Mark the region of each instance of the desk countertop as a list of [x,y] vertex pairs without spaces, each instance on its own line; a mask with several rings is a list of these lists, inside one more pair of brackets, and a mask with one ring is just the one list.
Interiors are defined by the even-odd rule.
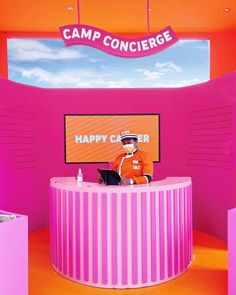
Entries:
[[86,182],[78,183],[75,177],[53,177],[50,181],[50,185],[55,188],[70,190],[84,190],[88,191],[99,190],[104,191],[104,187],[107,190],[128,191],[126,190],[135,191],[139,191],[162,190],[166,190],[180,188],[187,185],[191,184],[191,177],[168,177],[164,179],[157,181],[153,181],[149,184],[141,185],[116,186],[113,185],[107,186],[104,184],[100,184],[93,182]]

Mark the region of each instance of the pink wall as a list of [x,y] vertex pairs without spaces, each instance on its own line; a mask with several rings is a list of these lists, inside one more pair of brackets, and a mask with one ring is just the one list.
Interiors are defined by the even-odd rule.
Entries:
[[196,227],[200,229],[226,239],[227,233],[227,210],[236,206],[236,199],[235,195],[236,189],[235,181],[236,171],[236,160],[235,156],[236,136],[235,132],[236,128],[235,100],[236,98],[236,71],[203,85],[198,89],[195,85],[195,95],[189,95],[186,111],[188,119],[188,144],[186,148],[188,151],[188,172],[192,177],[193,181],[194,205],[194,223]]
[[[75,175],[79,165],[64,165],[64,113],[161,113],[161,163],[155,164],[155,179],[171,176],[193,176],[194,220],[195,227],[225,238],[226,230],[227,209],[236,205],[236,201],[233,200],[235,169],[235,158],[232,151],[235,146],[235,135],[232,130],[235,125],[235,117],[234,102],[236,91],[235,81],[236,73],[234,72],[221,78],[195,86],[176,89],[43,89],[25,86],[2,79],[0,81],[0,111],[9,119],[3,125],[0,117],[0,135],[4,134],[0,142],[0,154],[2,161],[0,168],[1,177],[3,184],[0,189],[0,208],[11,211],[17,211],[29,215],[30,229],[36,229],[48,224],[48,182],[51,177]],[[201,136],[201,128],[211,123],[205,122],[202,126],[192,111],[200,111],[200,117],[204,117],[206,108],[211,109],[209,114],[205,116],[219,121],[217,126],[213,128],[216,135],[213,139],[205,133],[202,139],[207,138],[211,141],[215,140],[227,145],[227,151],[224,147],[217,150],[216,158],[209,160],[203,150],[199,149],[197,151],[201,161],[197,162],[191,158],[195,151],[189,142],[197,134],[191,134],[193,120]],[[11,122],[13,114],[8,109],[20,111],[25,110],[31,112],[27,118],[35,123],[30,128],[34,129],[34,137],[29,139],[22,134],[31,134],[13,128]],[[107,164],[82,164],[85,180],[96,181],[96,168]],[[15,135],[22,135],[11,140],[19,140],[18,146],[29,148],[24,157],[15,151],[14,155],[17,163],[9,163],[13,158],[10,150],[17,148],[16,142],[9,144],[8,140]],[[232,127],[224,130],[226,137],[222,137],[221,124],[223,129],[225,119]],[[26,124],[25,114],[20,114],[24,119],[17,118]],[[214,152],[213,148],[207,150],[208,154]],[[218,108],[218,113],[214,113],[214,108]],[[8,128],[12,131],[2,131]],[[5,154],[1,151],[5,148]],[[224,159],[224,153],[228,154]],[[21,142],[27,140],[31,142]],[[205,157],[203,162],[201,157]],[[30,167],[25,167],[26,163]]]

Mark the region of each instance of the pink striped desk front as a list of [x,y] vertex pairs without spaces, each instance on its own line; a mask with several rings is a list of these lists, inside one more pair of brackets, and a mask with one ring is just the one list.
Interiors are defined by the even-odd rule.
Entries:
[[192,259],[192,192],[191,177],[171,177],[146,185],[136,185],[123,187],[117,186],[106,186],[101,184],[86,182],[78,185],[74,178],[66,177],[64,178],[52,178],[50,184],[50,221],[51,259],[54,269],[63,276],[75,282],[93,286],[108,288],[135,288],[159,284],[175,278],[188,269]]

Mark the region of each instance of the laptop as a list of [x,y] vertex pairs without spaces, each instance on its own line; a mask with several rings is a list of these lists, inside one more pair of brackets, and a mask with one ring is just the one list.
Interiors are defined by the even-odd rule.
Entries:
[[120,181],[121,181],[121,177],[120,176],[115,170],[107,169],[98,169],[98,171],[100,175],[103,180],[103,182],[107,185],[119,185]]

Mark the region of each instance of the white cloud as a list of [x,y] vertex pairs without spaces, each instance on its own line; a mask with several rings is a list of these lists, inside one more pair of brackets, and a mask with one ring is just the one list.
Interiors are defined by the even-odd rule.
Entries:
[[152,87],[167,88],[176,88],[188,86],[204,82],[205,81],[201,81],[197,78],[193,78],[195,79],[185,80],[180,81],[182,82],[176,83],[157,83],[152,85]]
[[10,39],[8,47],[9,47],[8,55],[10,60],[15,61],[19,61],[23,62],[27,61],[30,62],[34,62],[40,60],[58,60],[79,59],[87,57],[81,53],[78,49],[64,48],[60,49],[52,48],[46,45],[39,41],[35,40],[16,40]]
[[151,80],[158,79],[162,76],[166,74],[168,72],[175,72],[179,73],[182,72],[182,68],[178,66],[172,62],[170,61],[165,62],[161,63],[157,62],[155,64],[155,68],[159,69],[156,71],[151,71],[148,69],[144,69],[142,68],[136,69],[136,71],[142,73],[146,79]]
[[204,49],[209,48],[210,42],[209,40],[205,39],[200,40],[192,39],[182,39],[180,40],[172,46],[172,48],[181,46],[185,48],[193,48],[194,45],[194,49]]
[[16,67],[11,68],[12,71],[20,73],[21,76],[26,79],[33,79],[37,84],[52,87],[59,87],[57,88],[70,87],[72,88],[77,87],[92,87],[97,88],[101,87],[108,88],[119,88],[132,87],[132,79],[123,79],[115,81],[108,79],[109,74],[98,74],[92,71],[86,70],[88,71],[80,70],[68,70],[57,72],[52,72],[46,71],[40,68],[27,69]]
[[165,74],[157,71],[150,71],[146,69],[136,69],[136,71],[142,73],[148,80],[157,79],[161,76]]
[[166,61],[168,62],[158,63],[160,62],[155,63],[155,67],[161,72],[165,72],[174,71],[179,73],[182,72],[182,68],[178,66],[171,61]]
[[133,88],[134,86],[132,84],[132,80],[130,79],[121,79],[123,80],[114,81],[110,80],[112,81],[103,81],[106,83],[102,84],[105,86],[103,87],[114,88]]
[[[200,80],[197,78],[193,78],[195,79],[186,80],[182,80],[182,83],[190,85],[188,84],[194,84],[199,83]],[[203,82],[202,80],[201,82]]]
[[100,59],[91,58],[87,58],[88,61],[92,63],[104,62],[104,60]]
[[[109,73],[105,74],[98,74],[90,70],[67,70],[55,72],[49,71],[39,68],[34,68],[28,69],[16,67],[11,67],[11,71],[20,74],[24,78],[25,82],[32,80],[35,85],[41,85],[44,87],[50,87],[63,88],[67,87],[72,88],[80,87],[89,88],[129,88],[138,87],[133,79],[122,79],[113,80]],[[189,79],[190,80],[185,79],[175,83],[166,83],[164,82],[154,83],[148,87],[169,88],[174,88],[187,86],[196,84],[204,82],[197,78]],[[142,69],[138,69],[142,73],[147,70]],[[163,75],[163,73],[159,73],[159,74]]]

